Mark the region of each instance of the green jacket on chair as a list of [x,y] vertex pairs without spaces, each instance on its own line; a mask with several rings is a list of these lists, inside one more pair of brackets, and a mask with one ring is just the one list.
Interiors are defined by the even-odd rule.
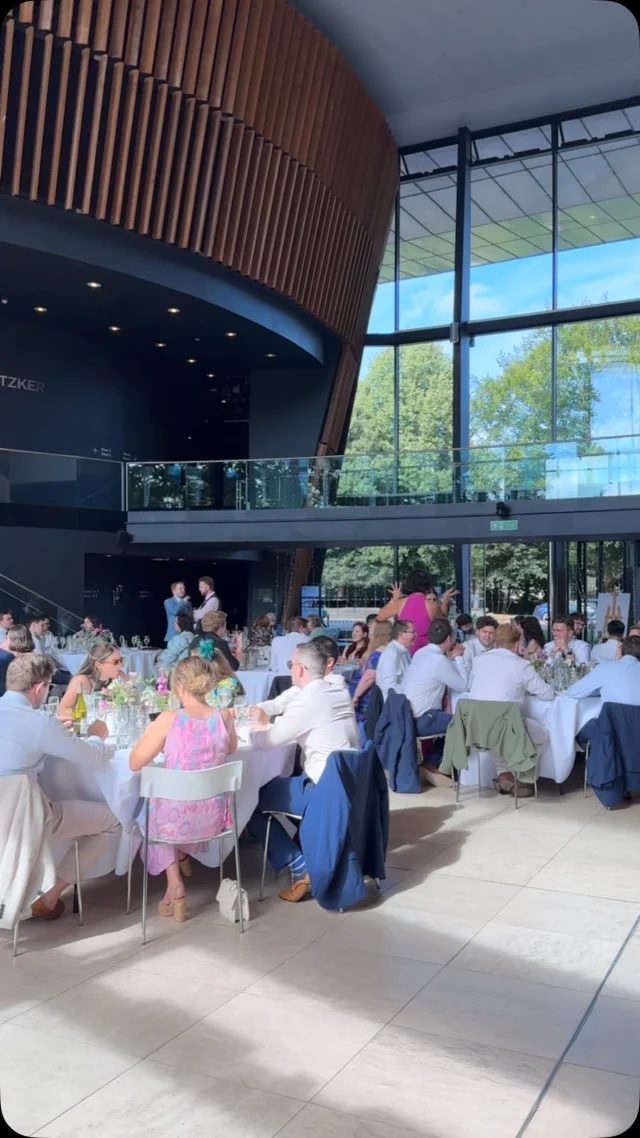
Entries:
[[496,751],[512,773],[517,773],[522,782],[534,783],[537,760],[537,752],[527,730],[519,705],[512,702],[499,702],[465,699],[459,701],[445,739],[444,755],[440,768],[441,773],[450,775],[453,770],[467,769],[470,750],[474,747],[482,751]]

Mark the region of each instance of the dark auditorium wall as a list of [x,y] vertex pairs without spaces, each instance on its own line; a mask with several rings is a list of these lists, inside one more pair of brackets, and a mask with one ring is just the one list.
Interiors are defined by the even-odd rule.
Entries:
[[324,367],[273,371],[253,370],[250,377],[249,458],[305,457],[314,455],[319,442],[335,376],[338,351]]

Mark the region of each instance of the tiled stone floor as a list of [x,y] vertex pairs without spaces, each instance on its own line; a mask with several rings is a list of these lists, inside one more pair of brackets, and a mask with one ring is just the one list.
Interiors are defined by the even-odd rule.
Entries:
[[22,927],[21,956],[12,962],[9,936],[0,939],[0,1091],[4,1118],[17,1133],[55,1138],[211,1138],[472,1138],[604,1138],[623,1132],[636,1117],[640,1092],[640,816],[640,801],[619,812],[603,811],[594,797],[583,800],[577,771],[574,788],[562,797],[551,783],[516,812],[510,800],[468,790],[456,809],[450,791],[428,789],[418,797],[394,796],[388,876],[382,896],[344,915],[324,913],[313,901],[291,907],[272,894],[261,906],[256,901],[258,862],[255,849],[242,850],[245,881],[252,898],[252,920],[243,938],[220,917],[213,902],[218,875],[199,869],[188,884],[190,919],[183,926],[152,916],[149,945],[140,947],[138,913],[125,917],[125,880],[112,877],[85,885],[85,928],[69,913],[53,926],[27,921]]

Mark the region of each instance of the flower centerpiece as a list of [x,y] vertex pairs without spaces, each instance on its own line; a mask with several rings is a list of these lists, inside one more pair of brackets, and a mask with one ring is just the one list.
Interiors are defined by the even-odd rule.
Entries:
[[162,670],[155,681],[146,681],[141,696],[141,703],[146,706],[150,712],[160,712],[168,709],[170,702],[170,694],[166,675]]
[[120,678],[113,679],[105,688],[102,694],[102,700],[108,705],[115,707],[132,706],[140,701],[139,678],[136,673],[130,673],[126,679]]

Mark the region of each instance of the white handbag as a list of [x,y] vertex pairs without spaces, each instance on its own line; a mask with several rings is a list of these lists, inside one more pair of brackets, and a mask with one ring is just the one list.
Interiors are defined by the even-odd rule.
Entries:
[[[232,879],[225,878],[221,883],[216,898],[219,904],[220,913],[233,924],[238,920],[238,889],[237,882]],[[242,915],[244,921],[249,921],[249,905],[247,891],[242,887],[241,893]]]

